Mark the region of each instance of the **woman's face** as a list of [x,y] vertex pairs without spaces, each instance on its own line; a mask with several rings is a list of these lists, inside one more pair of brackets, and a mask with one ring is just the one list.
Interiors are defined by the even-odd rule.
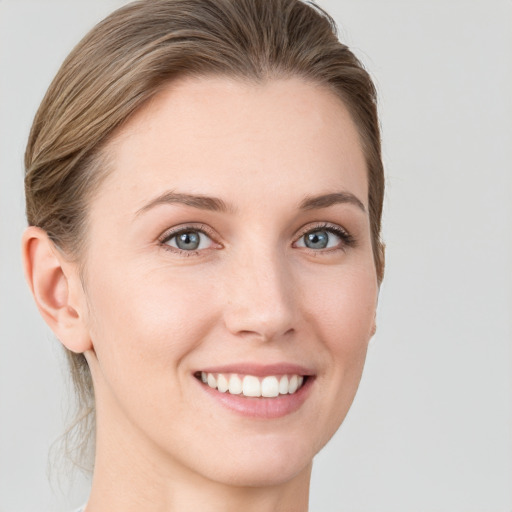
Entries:
[[373,333],[378,287],[371,246],[366,165],[355,126],[342,102],[326,89],[298,79],[277,80],[258,85],[221,78],[191,78],[173,83],[139,111],[116,135],[107,148],[113,168],[91,203],[85,260],[88,316],[84,324],[94,348],[86,354],[93,374],[98,408],[98,443],[102,443],[102,432],[116,432],[110,442],[132,453],[141,450],[170,471],[186,470],[211,480],[247,485],[284,482],[309,469],[311,460],[344,420],[359,383],[369,339]]

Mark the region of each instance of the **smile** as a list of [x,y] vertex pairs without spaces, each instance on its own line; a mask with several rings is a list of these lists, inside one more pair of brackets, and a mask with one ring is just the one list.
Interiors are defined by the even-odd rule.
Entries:
[[216,404],[238,415],[257,420],[269,420],[283,418],[299,411],[310,396],[316,396],[314,392],[317,371],[313,368],[285,362],[264,365],[248,362],[239,362],[225,365],[199,369],[192,374],[201,392],[200,396],[205,398],[209,404]]
[[298,374],[284,375],[279,376],[271,375],[259,377],[252,375],[247,375],[220,373],[212,373],[204,372],[197,372],[195,376],[212,389],[215,389],[222,393],[227,393],[233,395],[240,395],[254,398],[258,397],[273,398],[283,395],[293,395],[302,387],[307,377]]

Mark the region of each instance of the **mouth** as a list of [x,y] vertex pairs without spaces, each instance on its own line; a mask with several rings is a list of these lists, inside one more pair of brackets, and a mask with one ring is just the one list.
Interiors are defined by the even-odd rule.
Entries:
[[251,398],[274,398],[285,395],[292,395],[298,392],[306,383],[309,378],[308,375],[293,374],[260,376],[239,374],[235,373],[213,373],[202,371],[194,373],[194,377],[210,388],[220,392],[232,395],[238,395]]
[[287,416],[300,410],[312,393],[316,376],[313,372],[299,366],[282,364],[277,365],[257,366],[249,364],[205,369],[194,372],[193,376],[209,403],[217,404],[233,413],[253,419],[265,420],[273,420]]

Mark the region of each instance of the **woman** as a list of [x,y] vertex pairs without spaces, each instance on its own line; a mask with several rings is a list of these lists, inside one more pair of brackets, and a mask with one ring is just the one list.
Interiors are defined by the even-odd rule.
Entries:
[[384,265],[380,229],[384,185],[374,87],[367,73],[349,50],[337,40],[332,20],[316,7],[294,0],[164,0],[135,2],[119,10],[95,27],[69,55],[50,87],[35,118],[26,153],[26,195],[29,226],[23,239],[25,273],[39,310],[66,350],[85,418],[96,419],[94,475],[86,512],[113,510],[306,511],[312,460],[341,424],[353,400],[362,371],[368,343],[375,330],[375,308]]

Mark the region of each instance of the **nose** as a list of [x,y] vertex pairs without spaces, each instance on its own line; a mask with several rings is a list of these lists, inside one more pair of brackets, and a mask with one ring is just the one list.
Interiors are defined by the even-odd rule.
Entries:
[[232,268],[224,283],[224,320],[226,328],[236,336],[265,342],[276,340],[295,331],[297,318],[296,295],[297,290],[294,290],[294,281],[290,270],[287,266],[284,256],[277,254],[257,254],[253,253],[249,255],[245,254],[232,264]]

